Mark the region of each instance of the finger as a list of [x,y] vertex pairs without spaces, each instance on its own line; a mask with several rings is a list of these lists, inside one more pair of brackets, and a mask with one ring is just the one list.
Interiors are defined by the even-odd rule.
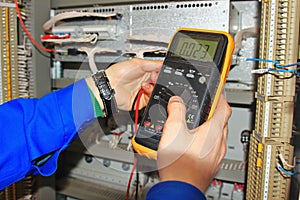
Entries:
[[164,130],[163,131],[161,140],[159,145],[159,149],[167,146],[174,140],[181,130],[185,129],[186,127],[185,114],[186,116],[186,108],[183,101],[180,97],[174,96],[170,98],[167,109],[168,111],[168,117],[164,126]]
[[222,125],[222,127],[225,127],[226,125],[227,124],[232,112],[232,110],[226,100],[224,96],[224,95],[221,94],[219,98],[219,100],[216,108],[212,117],[214,121],[216,121]]
[[[216,108],[214,114],[211,119],[210,119],[204,124],[207,128],[207,131],[204,133],[202,133],[202,138],[203,136],[204,140],[201,151],[200,152],[200,158],[204,157],[208,155],[212,152],[215,147],[219,147],[221,142],[223,138],[223,131],[224,129],[227,125],[229,118],[231,114],[231,109],[229,105],[228,105],[224,96],[222,95],[221,94]],[[196,132],[201,132],[201,126],[196,129],[198,131]]]
[[135,63],[136,66],[141,66],[144,72],[150,72],[154,71],[159,72],[162,66],[163,61],[155,60],[146,60],[138,58],[133,58],[135,59],[130,60]]
[[158,76],[159,75],[158,72],[153,71],[152,73],[151,71],[150,78],[150,82],[152,83],[156,83]]
[[142,88],[144,92],[145,95],[149,97],[151,96],[154,86],[151,84],[147,82],[143,82],[142,84]]
[[228,135],[228,123],[227,123],[224,128],[224,135],[225,141],[227,139]]
[[154,71],[155,72],[159,72],[162,66],[163,61],[155,60],[146,60],[143,66],[144,71],[146,72],[150,72]]
[[168,105],[168,117],[164,126],[162,136],[159,144],[157,154],[158,152],[158,160],[157,164],[159,169],[168,166],[173,163],[177,160],[187,151],[193,140],[193,138],[190,138],[191,134],[186,134],[188,130],[187,130],[185,118],[186,112],[186,108],[184,104],[182,98],[174,96],[170,98]]
[[227,142],[228,126],[226,125],[223,131],[222,137],[220,137],[221,143],[220,147],[217,147],[217,151],[219,152],[219,157],[218,162],[220,163],[225,156],[226,154],[227,148],[226,150],[227,145],[226,147]]
[[177,96],[172,96],[169,100],[167,109],[168,111],[168,118],[166,123],[176,122],[180,122],[180,123],[184,122],[184,124],[186,123],[185,118],[186,120],[185,114],[186,116],[186,107],[182,99],[183,98],[181,98]]
[[200,158],[203,158],[209,156],[209,157],[214,159],[216,163],[216,164],[220,164],[226,153],[226,146],[227,130],[227,126],[222,130],[213,130],[221,133],[211,137],[214,139],[210,141],[209,140],[205,140],[205,142],[203,142],[202,148],[200,154]]

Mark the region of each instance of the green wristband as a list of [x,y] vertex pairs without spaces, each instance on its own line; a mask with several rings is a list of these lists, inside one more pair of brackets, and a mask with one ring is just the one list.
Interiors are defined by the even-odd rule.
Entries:
[[101,107],[99,103],[93,93],[90,88],[88,88],[89,90],[90,96],[92,101],[94,112],[94,116],[97,117],[104,117],[104,112],[103,112]]

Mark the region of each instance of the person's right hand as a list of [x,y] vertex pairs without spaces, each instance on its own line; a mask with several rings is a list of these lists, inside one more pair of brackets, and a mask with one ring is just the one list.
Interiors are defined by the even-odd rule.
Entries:
[[193,185],[200,189],[204,193],[219,169],[221,161],[225,155],[226,151],[226,141],[228,130],[227,126],[231,113],[231,109],[227,103],[224,96],[221,95],[213,117],[197,128],[192,130],[189,130],[186,125],[186,108],[181,98],[177,97],[172,97],[169,102],[168,107],[168,117],[165,124],[161,140],[159,144],[158,153],[158,158],[157,162],[161,181],[166,181],[173,180],[185,182]]

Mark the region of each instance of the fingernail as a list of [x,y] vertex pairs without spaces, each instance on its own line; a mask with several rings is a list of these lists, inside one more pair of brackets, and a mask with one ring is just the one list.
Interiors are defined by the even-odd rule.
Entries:
[[171,102],[176,102],[183,103],[183,101],[180,97],[176,96],[173,96],[171,100],[173,101]]

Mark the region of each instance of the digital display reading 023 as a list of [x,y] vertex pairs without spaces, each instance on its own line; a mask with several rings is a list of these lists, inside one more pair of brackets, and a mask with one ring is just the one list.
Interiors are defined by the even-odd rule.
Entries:
[[214,40],[194,39],[196,38],[186,37],[180,37],[176,47],[173,53],[173,56],[180,57],[182,57],[186,59],[190,59],[203,61],[207,62],[208,61],[213,61],[215,54],[217,49],[218,41]]

